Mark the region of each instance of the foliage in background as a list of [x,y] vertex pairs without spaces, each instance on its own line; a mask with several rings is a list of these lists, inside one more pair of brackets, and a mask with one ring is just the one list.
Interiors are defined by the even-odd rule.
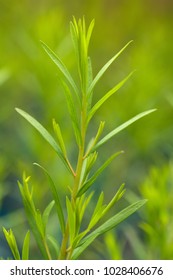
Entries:
[[[53,126],[57,141],[52,136],[39,122],[27,113],[20,109],[16,109],[18,113],[24,117],[27,121],[33,125],[56,152],[59,158],[63,163],[73,179],[69,186],[69,193],[66,197],[66,213],[64,213],[58,193],[57,184],[52,180],[51,176],[47,170],[39,164],[35,164],[45,172],[49,180],[50,188],[53,198],[46,207],[43,213],[35,206],[33,194],[34,188],[30,189],[29,182],[30,178],[24,174],[22,183],[18,183],[29,225],[41,254],[43,259],[78,259],[82,252],[99,236],[115,227],[121,222],[136,211],[145,204],[146,200],[140,200],[125,208],[103,222],[102,219],[121,198],[125,192],[123,183],[107,205],[104,202],[104,192],[100,192],[97,198],[93,212],[87,225],[83,222],[83,218],[88,208],[94,192],[87,192],[93,185],[97,178],[103,171],[122,151],[114,153],[95,171],[93,168],[98,156],[98,149],[118,133],[139,119],[151,113],[156,110],[146,111],[137,115],[114,129],[103,137],[101,138],[105,122],[101,121],[97,130],[90,140],[87,140],[87,133],[91,120],[99,108],[114,94],[121,88],[131,75],[130,74],[111,89],[106,92],[94,105],[92,103],[94,90],[96,85],[110,66],[126,48],[130,42],[108,61],[93,78],[92,64],[88,53],[88,49],[94,25],[94,21],[91,22],[87,31],[84,17],[77,22],[74,17],[70,25],[71,35],[74,45],[77,60],[79,80],[77,84],[61,60],[46,44],[42,42],[43,48],[58,68],[65,95],[69,113],[77,146],[78,154],[75,168],[71,163],[68,156],[68,151],[63,138],[63,133],[58,123],[53,118]],[[3,227],[4,233],[13,255],[14,259],[29,259],[29,251],[30,233],[27,232],[23,243],[21,256],[18,248],[15,237],[11,229],[8,231]],[[58,245],[59,237],[54,237],[48,230],[48,220],[54,204],[56,209],[58,218],[57,227],[60,227],[62,238]],[[51,247],[49,241],[54,249],[54,253],[51,252]]]
[[[165,260],[173,259],[173,237],[172,233],[173,223],[172,216],[173,218],[173,207],[172,203],[173,199],[173,166],[171,162],[161,167],[152,167],[148,176],[140,187],[140,194],[147,198],[151,202],[147,204],[145,210],[140,212],[140,216],[144,222],[140,222],[139,225],[143,232],[141,235],[137,234],[133,229],[129,227],[129,231],[132,234],[129,237],[131,245],[137,258],[152,259],[167,259]],[[136,248],[132,245],[136,242],[138,244],[138,248],[142,248],[140,250]]]

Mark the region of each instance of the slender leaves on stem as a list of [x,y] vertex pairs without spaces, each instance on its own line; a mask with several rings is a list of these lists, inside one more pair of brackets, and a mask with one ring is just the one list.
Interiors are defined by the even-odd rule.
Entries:
[[33,190],[30,191],[29,185],[28,184],[30,177],[26,177],[24,173],[23,178],[23,183],[22,185],[19,181],[18,183],[20,191],[22,197],[25,210],[30,227],[33,233],[41,253],[45,259],[51,259],[51,257],[49,249],[47,245],[46,236],[46,228],[48,217],[53,206],[53,203],[49,204],[49,207],[45,210],[43,215],[41,215],[41,213],[35,206],[33,199]]
[[88,190],[96,180],[97,178],[103,171],[113,160],[114,159],[119,155],[123,153],[123,151],[119,151],[121,152],[117,152],[114,154],[107,160],[106,161],[90,178],[85,182],[79,190],[77,194],[77,196],[80,196]]
[[77,110],[75,102],[68,86],[62,81],[61,83],[62,83],[66,99],[68,109],[72,123],[73,128],[75,137],[76,139],[77,145],[80,146],[82,141],[81,137],[80,126],[79,118],[77,114]]
[[13,233],[13,232],[11,228],[8,232],[4,227],[3,230],[3,231],[6,239],[10,248],[12,253],[15,260],[19,260],[21,259],[20,256],[19,250],[17,244],[16,239]]
[[77,259],[84,250],[100,235],[105,233],[115,227],[120,223],[127,218],[145,204],[147,200],[141,200],[139,201],[134,203],[124,209],[109,219],[86,237],[82,239],[78,246],[77,247],[74,251],[72,257],[72,259]]
[[22,253],[22,260],[28,260],[29,258],[29,252],[30,238],[30,232],[29,230],[26,234],[23,244]]
[[70,84],[79,101],[80,101],[79,98],[78,93],[78,89],[72,77],[64,64],[56,54],[43,42],[41,40],[41,43],[44,49],[54,63],[55,63],[64,79],[64,80]]
[[4,227],[3,230],[6,239],[10,248],[12,253],[15,260],[28,260],[29,258],[29,254],[30,236],[30,232],[28,231],[25,236],[23,243],[22,249],[22,253],[20,254],[16,240],[16,239],[12,230],[11,228],[8,232]]
[[70,243],[71,245],[75,236],[76,228],[76,217],[75,212],[71,203],[68,197],[66,197],[67,215],[68,214],[69,229],[70,235]]
[[48,177],[50,190],[52,194],[55,204],[55,205],[57,212],[62,233],[64,233],[65,229],[65,221],[63,212],[62,207],[61,205],[59,196],[54,182],[49,174],[46,169],[37,163],[34,163],[34,164],[42,169],[46,175]]
[[105,101],[109,98],[121,88],[132,75],[135,72],[131,72],[129,75],[120,82],[114,87],[110,90],[95,104],[90,111],[88,115],[88,122],[89,122],[98,109],[103,105]]
[[94,79],[90,86],[88,90],[88,94],[90,94],[93,90],[95,86],[101,78],[106,71],[110,66],[119,56],[129,45],[131,42],[132,44],[132,40],[126,44],[118,53],[114,56],[103,66]]
[[[101,139],[106,121],[100,121],[98,129],[94,133],[92,138],[88,133],[88,127],[92,119],[102,105],[126,83],[131,76],[132,72],[116,85],[109,90],[93,105],[92,102],[94,91],[97,84],[111,65],[124,51],[132,41],[128,43],[104,65],[96,75],[93,75],[92,62],[88,53],[90,40],[94,26],[94,19],[87,28],[84,17],[78,21],[74,18],[70,25],[70,31],[75,51],[77,61],[78,77],[78,83],[74,79],[66,66],[55,52],[50,49],[45,43],[41,42],[43,48],[49,57],[57,67],[60,79],[64,92],[78,150],[74,169],[68,157],[68,145],[64,141],[62,125],[53,118],[53,127],[56,137],[56,141],[53,137],[37,120],[23,110],[16,108],[16,111],[23,117],[36,129],[55,151],[72,176],[72,180],[69,185],[69,192],[64,198],[65,209],[62,208],[57,185],[53,180],[48,171],[39,164],[34,164],[41,168],[47,176],[50,190],[53,200],[49,202],[42,214],[40,210],[36,208],[33,197],[33,188],[30,190],[29,181],[30,177],[23,176],[23,183],[18,183],[28,221],[38,247],[42,255],[43,259],[52,259],[52,247],[57,259],[77,259],[98,236],[105,233],[118,225],[145,204],[147,200],[141,200],[131,204],[105,221],[107,215],[110,211],[122,197],[125,191],[123,183],[107,205],[104,202],[104,190],[99,194],[89,221],[85,222],[85,218],[90,211],[92,199],[95,199],[94,193],[95,183],[98,178],[105,169],[118,155],[122,154],[122,151],[114,153],[96,170],[95,165],[96,161],[99,156],[97,149],[130,125],[140,119],[155,111],[154,109],[143,112],[130,119],[114,129]],[[28,231],[24,239],[22,253],[20,254],[15,237],[11,229],[9,231],[3,229],[6,238],[15,259],[29,259],[29,246],[30,234]],[[53,234],[48,232],[48,220],[54,206],[57,214],[55,221],[58,227],[61,231],[61,237],[56,238]],[[103,181],[103,186],[107,187],[107,183]],[[57,166],[57,173],[60,171]],[[101,220],[104,216],[104,222]]]
[[128,127],[130,125],[138,120],[143,117],[157,110],[155,109],[151,109],[153,110],[149,110],[139,114],[134,117],[126,122],[119,126],[109,133],[103,138],[98,142],[94,148],[94,149],[98,149],[98,148],[109,140],[114,136],[120,132],[121,131]]
[[21,115],[37,130],[43,137],[52,147],[58,155],[59,157],[67,168],[73,175],[74,173],[72,169],[71,166],[67,160],[67,159],[64,155],[61,149],[55,140],[49,132],[34,118],[27,113],[22,110],[18,108],[16,108],[16,111]]

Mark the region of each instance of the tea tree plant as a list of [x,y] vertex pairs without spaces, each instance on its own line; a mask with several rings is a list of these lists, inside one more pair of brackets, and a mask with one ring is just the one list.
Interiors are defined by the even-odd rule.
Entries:
[[[137,201],[105,221],[102,220],[110,210],[123,195],[125,191],[123,183],[107,205],[104,201],[104,192],[101,192],[96,201],[94,209],[88,224],[84,226],[82,222],[92,199],[94,191],[90,192],[94,183],[98,177],[104,170],[122,151],[114,152],[96,171],[93,168],[98,156],[98,150],[102,146],[118,133],[139,119],[155,111],[151,110],[141,113],[117,127],[105,136],[102,136],[105,122],[101,120],[98,129],[87,144],[88,127],[94,116],[99,109],[106,101],[109,98],[121,88],[130,77],[132,73],[107,92],[93,105],[92,99],[95,87],[109,67],[116,59],[128,46],[131,42],[126,45],[104,65],[94,78],[93,76],[91,60],[88,54],[89,44],[94,25],[94,20],[92,21],[87,30],[84,18],[77,21],[74,17],[70,25],[70,30],[76,55],[79,78],[79,83],[76,83],[61,59],[44,43],[40,42],[48,55],[58,68],[65,95],[69,113],[73,128],[76,143],[78,150],[78,154],[76,166],[73,166],[69,159],[66,145],[63,138],[63,133],[59,124],[53,118],[53,128],[55,133],[56,139],[35,119],[27,113],[17,107],[16,111],[28,121],[37,130],[56,152],[59,158],[63,163],[73,179],[73,183],[69,188],[69,194],[64,198],[66,202],[66,210],[62,208],[58,193],[58,190],[55,183],[46,169],[40,165],[36,164],[44,171],[49,180],[49,185],[53,199],[42,214],[36,207],[33,198],[33,191],[30,187],[30,177],[23,175],[23,183],[19,182],[19,187],[30,228],[34,236],[43,259],[51,259],[56,257],[58,259],[78,259],[81,253],[99,236],[112,229],[145,204],[146,200]],[[22,254],[19,253],[18,247],[13,233],[11,229],[8,231],[4,229],[5,236],[15,259],[29,259],[29,244],[30,234],[28,231],[24,240]],[[62,236],[61,240],[61,244],[50,234],[46,228],[49,216],[53,207],[56,207],[57,217],[57,227],[60,227]],[[53,256],[50,248],[50,244],[55,248],[56,256]]]

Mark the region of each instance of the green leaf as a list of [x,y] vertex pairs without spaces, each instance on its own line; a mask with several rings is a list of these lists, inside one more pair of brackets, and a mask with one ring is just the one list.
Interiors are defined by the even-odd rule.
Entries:
[[115,227],[135,212],[146,203],[147,200],[141,200],[132,204],[121,211],[120,212],[109,219],[95,230],[87,236],[81,240],[78,247],[74,250],[72,257],[72,259],[77,259],[82,252],[100,235],[103,234],[108,231]]
[[65,229],[65,222],[63,212],[60,201],[55,185],[51,177],[45,168],[38,164],[39,163],[35,163],[33,164],[41,168],[45,173],[48,178],[48,179],[50,183],[49,187],[50,187],[51,192],[54,199],[57,212],[57,213],[59,220],[62,233],[64,233]]
[[123,153],[123,151],[118,151],[120,152],[117,152],[110,157],[103,165],[99,168],[89,180],[84,183],[84,184],[79,190],[77,194],[77,197],[81,196],[82,194],[86,192],[95,181],[97,178],[103,171],[112,161],[115,158],[119,155]]
[[94,216],[101,208],[103,204],[104,198],[104,194],[103,190],[100,194],[100,195],[95,208],[92,216],[91,219],[91,221],[93,216],[94,218]]
[[102,213],[102,217],[103,216],[114,206],[117,201],[121,199],[121,198],[124,194],[125,193],[125,189],[124,188],[125,184],[123,183],[119,188],[118,190],[112,199],[106,207]]
[[[91,68],[89,67],[91,66],[90,62],[88,58],[88,48],[90,39],[94,25],[94,19],[89,26],[88,31],[86,31],[85,19],[79,19],[78,22],[73,17],[73,22],[70,23],[70,28],[72,40],[73,41],[78,63],[79,76],[81,85],[81,91],[82,95],[85,95],[90,84],[91,84],[90,77],[91,79],[90,72]],[[91,102],[88,102],[88,106],[89,104]]]
[[87,42],[87,48],[89,45],[90,39],[92,34],[95,23],[95,20],[93,19],[90,24],[88,29],[87,34],[86,40]]
[[57,55],[43,42],[41,41],[42,46],[51,59],[56,65],[62,74],[66,81],[70,84],[73,89],[75,93],[79,100],[78,91],[78,89],[72,77],[66,67]]
[[131,119],[119,126],[109,133],[96,144],[96,146],[94,146],[94,149],[98,149],[99,147],[105,143],[114,136],[121,131],[133,123],[145,116],[157,110],[155,109],[151,109],[153,110],[149,110],[141,113],[137,115]]
[[145,199],[138,201],[132,204],[121,211],[117,214],[112,217],[103,224],[93,232],[89,235],[95,234],[96,233],[100,235],[113,228],[118,224],[124,220],[128,217],[135,212],[144,205],[147,201],[148,200]]
[[32,196],[32,194],[29,190],[28,181],[29,177],[27,178],[23,177],[23,186],[19,181],[18,183],[24,206],[27,219],[36,241],[42,255],[43,255],[44,259],[49,259],[49,257],[47,251],[45,247],[44,238],[44,229],[42,219],[39,210],[36,210]]
[[98,200],[92,216],[90,220],[90,222],[87,228],[88,231],[90,231],[96,224],[100,219],[102,216],[102,214],[106,206],[104,204],[103,206],[104,194],[102,191],[101,193]]
[[48,131],[35,119],[27,113],[24,111],[18,108],[16,108],[16,111],[28,121],[43,137],[53,148],[55,150],[59,157],[70,172],[72,173],[72,172],[69,167],[69,166],[66,161],[66,160],[63,155],[59,146],[57,143]]
[[73,21],[74,22],[70,22],[70,31],[72,42],[73,40],[74,48],[76,53],[77,59],[79,55],[78,50],[78,44],[77,40],[78,36],[78,31],[76,27],[77,25],[77,23]]
[[93,152],[95,153],[92,153],[84,159],[82,167],[80,179],[79,188],[85,183],[88,178],[90,171],[92,167],[97,159],[98,152],[97,154],[97,152]]
[[20,260],[20,256],[16,240],[12,230],[11,229],[8,231],[4,228],[3,227],[3,231],[8,244],[10,248],[15,260]]
[[26,234],[23,244],[22,253],[22,260],[29,260],[29,251],[30,237],[30,233],[29,230]]
[[109,91],[94,105],[90,111],[88,115],[88,121],[87,119],[88,123],[90,120],[98,109],[99,109],[104,102],[115,93],[121,88],[132,75],[134,72],[134,71],[132,72],[124,79],[120,82],[114,87]]
[[66,197],[66,204],[68,216],[69,227],[70,237],[70,244],[72,244],[75,236],[76,228],[76,216],[74,210],[73,211],[72,205],[68,197]]
[[104,128],[105,122],[101,121],[96,135],[94,138],[92,138],[88,146],[86,153],[84,157],[85,158],[88,156],[93,149],[94,145],[95,146],[99,139],[102,133]]
[[89,231],[98,223],[102,216],[102,212],[103,212],[106,206],[107,205],[103,205],[92,218],[88,226],[87,230]]
[[44,224],[44,229],[46,229],[46,224],[47,226],[49,216],[54,205],[55,205],[55,201],[54,200],[50,202],[44,211],[42,216],[43,226]]
[[90,86],[88,90],[89,94],[90,94],[97,83],[109,67],[115,60],[127,47],[132,41],[129,42],[114,56],[103,66],[94,79]]
[[81,232],[77,235],[76,235],[72,245],[73,248],[76,248],[79,243],[81,240],[81,239],[85,237],[88,232],[88,230],[85,230]]
[[59,144],[59,145],[64,156],[65,159],[67,155],[67,154],[65,145],[62,134],[60,127],[58,123],[57,124],[54,118],[53,121],[53,127],[57,137]]
[[48,240],[51,244],[54,249],[56,254],[56,258],[58,258],[59,249],[60,249],[59,245],[57,241],[52,235],[48,234],[46,235],[48,236],[46,236]]
[[[89,88],[93,80],[93,73],[91,59],[92,58],[88,57],[88,88]],[[93,90],[87,97],[87,101],[88,105],[87,103],[88,106],[87,111],[88,111],[88,113],[91,108],[93,94]]]
[[88,175],[90,171],[97,159],[98,154],[96,151],[92,153],[87,157],[86,171],[87,175]]
[[92,192],[86,197],[85,198],[85,194],[79,198],[78,197],[79,201],[78,209],[79,209],[81,210],[77,212],[79,212],[79,217],[80,223],[81,223],[86,209],[88,205],[91,200],[91,199],[93,196],[94,192]]
[[41,213],[39,209],[36,209],[34,219],[35,217],[35,223],[36,221],[37,228],[41,236],[42,240],[45,238],[45,228],[43,222]]
[[81,134],[79,126],[79,122],[77,114],[77,109],[74,101],[67,85],[63,82],[62,83],[67,103],[68,109],[73,126],[74,133],[76,138],[76,141],[77,143],[79,147],[81,143]]

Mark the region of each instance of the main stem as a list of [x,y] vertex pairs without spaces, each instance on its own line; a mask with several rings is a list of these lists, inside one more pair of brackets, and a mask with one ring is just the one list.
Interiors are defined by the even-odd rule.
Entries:
[[[76,205],[77,193],[80,186],[80,182],[82,169],[84,159],[85,145],[86,131],[87,127],[86,123],[87,117],[87,107],[86,94],[83,94],[82,104],[81,113],[81,143],[79,147],[78,157],[76,170],[75,174],[77,175],[74,178],[74,183],[71,197],[71,201],[73,208],[74,212],[76,209]],[[70,257],[72,254],[73,249],[69,250],[71,251],[67,253],[67,250],[69,238],[69,226],[68,221],[67,219],[66,228],[63,237],[61,248],[60,252],[59,259],[67,259],[69,255]]]
[[72,195],[72,200],[75,206],[77,192],[79,188],[80,181],[82,168],[83,163],[84,159],[85,146],[86,130],[86,124],[87,112],[87,108],[86,93],[85,95],[84,93],[82,102],[81,119],[81,144],[79,148],[78,158],[76,172],[76,176],[74,181],[74,185]]

